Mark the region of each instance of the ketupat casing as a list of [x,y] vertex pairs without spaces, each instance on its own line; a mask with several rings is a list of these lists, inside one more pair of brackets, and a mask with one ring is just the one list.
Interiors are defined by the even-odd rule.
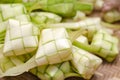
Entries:
[[25,63],[18,66],[12,68],[8,70],[2,75],[1,76],[1,77],[6,76],[12,76],[19,75],[25,72],[30,70],[31,69],[36,67],[39,66],[50,64],[54,64],[59,63],[73,59],[72,58],[72,45],[71,41],[70,41],[67,33],[65,28],[55,28],[51,29],[45,29],[41,32],[39,44],[38,51],[37,49],[36,54]]
[[85,79],[90,79],[95,72],[98,67],[99,67],[102,62],[102,61],[103,60],[98,57],[84,50],[77,47],[73,46],[73,57],[71,61],[74,67],[75,71],[81,75],[81,77],[83,77]]
[[[90,13],[93,9],[93,6],[91,4],[87,3],[80,3],[79,1],[75,0],[56,0],[58,1],[54,0],[37,0],[35,1],[30,1],[29,3],[29,1],[25,3],[24,3],[28,11],[30,12],[34,10],[39,9],[49,12],[55,13],[60,15],[64,17],[70,17],[75,15],[76,11],[79,11],[77,10],[82,11],[86,13]],[[72,14],[69,14],[70,13]]]
[[[83,30],[93,31],[99,30],[101,28],[100,23],[101,19],[100,21],[100,18],[96,17],[98,18],[89,18],[82,20],[78,22],[74,22],[70,23],[71,22],[61,23],[56,23],[52,24],[54,23],[48,24],[44,25],[48,28],[59,28],[60,27],[74,30],[85,29]],[[90,29],[89,30],[89,28],[90,28]],[[92,29],[93,29],[94,30],[92,30]]]
[[[6,26],[5,23],[7,23],[7,20],[12,18],[12,19],[15,19],[24,22],[25,21],[25,22],[30,22],[30,18],[29,15],[27,13],[26,9],[23,4],[0,4],[0,23],[2,25],[2,27],[0,27],[1,29],[6,29]],[[3,27],[3,28],[2,28]],[[4,30],[5,31],[5,30]],[[1,31],[0,32],[1,32]]]
[[26,10],[23,4],[0,4],[0,43],[4,43],[4,40],[7,26],[7,20],[12,18],[23,22],[30,22],[30,19],[29,15],[28,15]]
[[91,46],[97,47],[95,48],[98,50],[98,54],[96,55],[100,55],[99,56],[104,58],[108,61],[110,62],[113,61],[118,54],[119,53],[118,44],[118,39],[115,37],[106,32],[106,31],[101,30],[99,31],[95,34],[91,43]]
[[8,21],[8,22],[6,34],[4,47],[3,52],[5,56],[20,55],[28,53],[34,51],[36,48],[37,50],[38,45],[38,41],[39,29],[31,23],[29,22],[23,23],[19,21],[11,19]]
[[[4,47],[1,43],[0,46],[0,76],[4,74],[5,72],[11,68],[16,67],[14,66],[18,66],[24,63],[29,59],[30,59],[33,54],[33,53],[23,55],[19,56],[15,56],[7,57],[3,55],[3,47]],[[10,74],[9,73],[9,75],[10,75]]]
[[1,0],[0,3],[19,3],[25,0]]
[[4,21],[9,19],[10,18],[15,18],[13,17],[17,16],[24,14],[27,14],[27,12],[23,4],[0,4],[0,21]]
[[27,11],[23,4],[19,4],[17,3],[15,4],[0,4],[0,22],[8,21],[7,20],[12,18],[13,19],[14,19],[24,22],[24,21],[27,22],[25,21],[29,22],[30,20],[30,18],[28,14],[27,15]]
[[120,15],[119,11],[115,10],[111,10],[109,11],[108,11],[103,14],[103,18],[106,22],[111,23],[118,21],[120,21]]
[[[2,74],[8,69],[14,66],[15,66],[10,60],[9,58],[5,57],[4,58],[3,51],[3,46],[4,45],[0,46],[0,76]],[[0,43],[0,45],[1,45],[1,44]]]
[[31,20],[35,23],[37,24],[46,23],[57,23],[61,22],[62,18],[59,16],[53,13],[47,12],[34,12],[30,13]]
[[72,55],[73,54],[72,60],[71,58],[70,63],[69,61],[60,63],[59,64],[47,65],[39,66],[35,68],[30,70],[30,72],[31,72],[39,77],[40,79],[45,80],[65,80],[63,79],[67,78],[71,76],[82,77],[85,79],[90,79],[93,75],[98,67],[99,67],[102,62],[102,61],[103,60],[98,57],[86,51],[81,49],[74,46],[73,47],[72,49],[73,51]]
[[72,68],[71,63],[68,61],[63,62],[58,64],[49,65],[39,66],[35,68],[30,70],[30,72],[36,75],[38,75],[36,76],[43,80],[65,80],[65,78],[67,78],[71,76],[72,76],[76,77],[74,76],[79,77],[81,76],[79,74],[74,72]]
[[39,65],[48,64],[52,64],[59,63],[65,61],[70,60],[72,56],[72,52],[71,48],[72,50],[72,45],[68,35],[65,28],[53,28],[51,29],[50,28],[42,30],[40,39],[39,43],[39,47],[38,49],[35,57],[36,61]]
[[50,69],[51,70],[50,68],[48,71],[48,73]]
[[[98,30],[93,36],[92,40],[88,45],[88,41],[87,43],[83,38],[82,41],[78,39],[77,38],[74,42],[73,40],[73,45],[74,45],[80,48],[84,49],[97,55],[103,58],[109,62],[111,62],[115,59],[119,52],[118,47],[118,39],[115,37],[111,35],[107,32],[103,30]],[[87,40],[88,38],[84,36]]]

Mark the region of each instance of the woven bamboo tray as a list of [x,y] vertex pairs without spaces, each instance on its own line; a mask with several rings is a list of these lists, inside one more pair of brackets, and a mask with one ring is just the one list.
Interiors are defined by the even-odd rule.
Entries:
[[[112,63],[109,63],[105,61],[103,61],[102,65],[99,67],[93,76],[90,80],[120,80],[120,53]],[[1,80],[41,80],[34,75],[28,72],[26,72],[18,76],[10,77],[5,77],[0,79]],[[65,80],[84,80],[84,79],[73,77],[69,78]],[[100,13],[99,15],[100,12],[96,12],[91,16],[93,17],[100,16]],[[117,34],[120,40],[120,31],[120,30],[116,30],[119,32],[119,35],[117,32]]]
[[96,72],[96,73],[91,80],[120,80],[120,54],[119,54],[114,62],[110,63],[108,63],[104,61],[102,65],[100,66]]

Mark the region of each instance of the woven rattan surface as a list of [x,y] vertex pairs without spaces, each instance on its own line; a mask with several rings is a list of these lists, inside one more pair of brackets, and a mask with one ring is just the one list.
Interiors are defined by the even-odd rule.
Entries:
[[104,61],[102,65],[100,66],[95,74],[91,80],[120,80],[120,54],[119,54],[116,59],[116,60],[111,63],[108,63]]

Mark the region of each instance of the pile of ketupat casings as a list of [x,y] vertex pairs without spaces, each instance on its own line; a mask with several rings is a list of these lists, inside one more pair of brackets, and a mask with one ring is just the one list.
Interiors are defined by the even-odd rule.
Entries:
[[119,52],[118,47],[118,38],[114,36],[112,30],[103,26],[111,26],[113,22],[120,20],[120,13],[115,10],[104,13],[103,17],[106,22],[101,21],[100,17],[93,17],[95,18],[85,16],[92,13],[93,9],[100,10],[104,2],[103,0],[29,0],[31,1],[26,0],[22,1],[23,0],[0,0],[0,77],[9,76],[16,76],[28,71],[36,75],[42,80],[63,80],[66,78],[73,76],[77,77],[81,77],[85,79],[90,79],[101,64],[103,59],[109,62],[111,62],[115,59]]

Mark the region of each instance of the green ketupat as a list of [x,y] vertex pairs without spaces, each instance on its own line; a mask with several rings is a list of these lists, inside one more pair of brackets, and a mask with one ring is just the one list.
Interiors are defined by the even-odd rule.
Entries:
[[26,22],[30,22],[30,18],[28,14],[27,13],[26,9],[23,4],[0,4],[0,23],[4,22],[4,24],[7,20],[12,18],[23,22],[25,21]]
[[29,0],[27,4],[26,2],[25,5],[28,11],[30,12],[34,10],[39,9],[46,11],[55,13],[60,15],[64,17],[70,17],[75,15],[76,11],[80,10],[81,11],[88,13],[89,13],[93,10],[93,6],[91,4],[87,3],[80,3],[79,1],[75,0],[56,0],[58,1],[54,0],[37,0],[32,2],[31,0],[29,3]]
[[5,33],[6,33],[7,22],[1,22],[0,25],[0,44],[4,44]]
[[[8,69],[9,71],[9,69],[22,64],[26,62],[30,57],[31,59],[31,55],[32,57],[33,53],[28,54],[19,56],[15,56],[7,57],[3,55],[3,46],[4,45],[0,44],[0,78],[2,74],[3,75]],[[9,73],[9,75],[10,75],[10,74]]]
[[23,1],[24,0],[0,0],[0,3],[19,3]]
[[77,40],[73,41],[73,45],[74,45],[80,48],[84,49],[97,55],[103,58],[109,62],[111,62],[115,59],[119,52],[118,47],[118,39],[115,37],[111,35],[105,31],[104,30],[101,30],[97,31],[94,35],[92,40],[91,43],[88,44],[87,40],[86,39],[88,39],[88,38],[84,36],[86,38],[84,39],[82,38],[83,39],[79,38],[81,39],[75,39]]
[[59,16],[53,13],[45,12],[34,12],[30,13],[31,18],[33,22],[37,24],[48,23],[57,23],[61,22],[62,18]]
[[1,77],[6,76],[12,76],[19,75],[25,72],[30,70],[31,69],[36,67],[39,66],[50,64],[54,64],[59,63],[73,59],[72,58],[72,44],[67,33],[65,28],[55,28],[51,29],[46,29],[42,30],[40,37],[39,46],[37,51],[35,55],[25,63],[16,67],[14,67],[5,72],[2,76],[1,74]]
[[87,17],[85,13],[81,11],[77,11],[75,16],[73,17],[73,21],[78,21],[86,19]]
[[41,38],[39,43],[39,47],[35,57],[36,58],[36,62],[41,65],[46,64],[52,64],[59,63],[65,61],[70,60],[72,55],[71,52],[72,54],[72,45],[66,30],[65,28],[56,28],[50,29],[50,28],[48,29],[44,29],[41,34]]
[[81,2],[85,3],[89,3],[94,4],[96,0],[78,0]]
[[7,20],[11,18],[13,18],[20,21],[25,22],[30,22],[30,18],[28,14],[27,16],[26,10],[23,4],[0,4],[0,43],[4,43],[4,40],[7,26]]
[[15,66],[10,60],[9,58],[3,56],[3,47],[0,47],[0,75],[1,75],[8,69]]
[[16,16],[23,15],[21,14],[26,14],[27,13],[25,8],[23,4],[0,4],[0,21],[4,21],[10,18],[14,18]]
[[104,2],[104,0],[78,0],[81,2],[85,3],[89,3],[93,5],[95,10],[101,10],[103,6]]
[[[14,0],[8,1],[10,0],[0,0],[0,14],[0,79],[1,77],[10,76],[16,76],[29,71],[43,80],[64,80],[65,78],[74,77],[81,77],[85,79],[90,79],[102,62],[102,60],[96,56],[94,55],[97,55],[103,58],[109,62],[111,62],[114,60],[118,53],[118,39],[112,35],[110,30],[102,27],[100,18],[87,18],[86,14],[91,13],[93,9],[99,10],[102,8],[104,1],[102,0]],[[109,13],[107,11],[104,15],[104,18],[106,21],[111,22],[119,21],[119,13],[115,10],[114,10]],[[60,23],[63,16],[67,21],[71,17],[72,17],[75,16],[71,22],[65,23]],[[106,26],[114,27],[113,26],[106,23],[105,26],[108,25]],[[109,20],[106,20],[108,18],[109,16]],[[41,12],[41,11],[45,11],[46,12]],[[8,4],[3,4],[6,3]],[[63,22],[65,21],[64,19]],[[119,24],[118,27],[119,29]]]
[[98,50],[98,55],[104,58],[108,61],[110,62],[113,61],[118,54],[119,53],[118,44],[118,39],[116,37],[112,36],[106,32],[102,30],[99,31],[94,35],[91,45],[97,48]]
[[104,4],[104,0],[96,0],[94,5],[94,9],[97,10],[102,10],[102,8]]
[[103,16],[103,19],[107,22],[112,23],[118,21],[120,21],[120,15],[119,11],[115,10],[110,10],[112,11],[105,12]]
[[[27,10],[31,12],[31,11],[35,10],[40,9],[52,12],[59,14],[62,14],[64,16],[68,16],[68,15],[70,16],[74,15],[74,13],[78,10],[88,13],[90,13],[92,10],[94,6],[95,11],[96,10],[101,10],[103,6],[104,1],[102,0],[67,0],[69,1],[62,0],[58,1],[52,0],[11,0],[13,1],[5,0],[1,0],[0,3],[22,3],[26,6]],[[72,13],[71,15],[67,12],[71,12],[69,13],[73,12]]]
[[30,72],[36,75],[42,80],[65,80],[65,78],[67,78],[71,76],[72,76],[76,77],[74,76],[79,77],[81,76],[79,74],[74,72],[72,68],[71,64],[68,60],[67,62],[63,62],[58,64],[50,65],[39,66],[35,68],[30,70]]
[[103,22],[102,20],[101,25],[107,28],[109,28],[115,30],[119,30],[120,29],[120,25],[118,24],[114,24],[106,22]]
[[87,40],[91,41],[93,37],[94,34],[100,29],[101,29],[101,27],[100,22],[101,22],[100,18],[96,17],[98,18],[89,18],[82,20],[78,22],[69,23],[71,22],[67,23],[59,23],[49,24],[43,25],[47,28],[56,28],[63,27],[68,29],[77,30],[82,29],[80,30],[86,31],[86,34],[85,34],[89,39]]
[[103,60],[98,57],[84,50],[77,47],[73,46],[73,59],[71,61],[74,67],[76,72],[80,74],[82,78],[83,77],[85,79],[90,79],[95,72],[98,67],[99,67],[102,62],[102,61]]
[[17,20],[10,19],[8,22],[6,34],[4,47],[3,52],[5,56],[20,55],[28,53],[34,51],[38,46],[38,41],[39,29],[31,23],[29,22],[23,23]]
[[[70,23],[70,22],[67,22],[67,23],[51,23],[51,24],[47,24],[45,25],[46,28],[59,28],[59,27],[62,27],[62,28],[72,29],[72,30],[86,29],[89,30],[89,28],[93,28],[95,31],[96,29],[98,30],[98,29],[100,29],[100,26],[99,25],[100,25],[100,21],[101,21],[100,18],[97,17],[97,18],[87,18],[87,19],[82,20],[78,22],[72,22]],[[93,27],[91,27],[92,25]],[[89,27],[90,26],[90,27]],[[93,27],[94,27],[94,28]]]
[[[0,22],[0,43],[2,43],[3,45],[4,41],[4,40],[6,32],[7,25],[8,21],[6,20],[7,21]],[[28,15],[22,14],[24,15],[20,15],[13,18],[20,21],[27,23],[25,22],[30,22],[30,17]]]
[[82,25],[83,29],[85,29],[86,33],[84,34],[88,39],[89,42],[91,42],[94,34],[99,30],[102,28],[100,24],[101,21],[100,18],[96,17],[98,18],[89,18],[85,20],[81,21],[81,25],[82,23],[81,27]]

